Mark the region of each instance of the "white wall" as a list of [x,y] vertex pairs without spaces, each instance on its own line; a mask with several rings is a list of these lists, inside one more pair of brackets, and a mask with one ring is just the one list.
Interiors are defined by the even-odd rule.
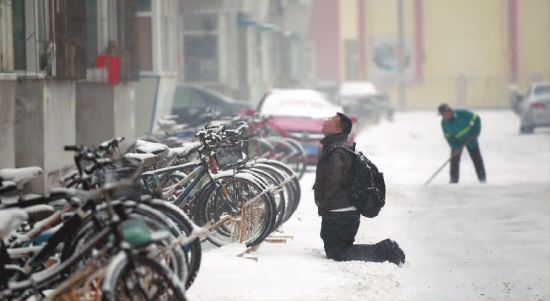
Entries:
[[30,190],[37,192],[46,192],[52,187],[57,186],[57,181],[64,171],[73,166],[73,154],[63,150],[64,145],[75,144],[75,81],[40,80],[19,81],[16,86],[16,118],[15,137],[16,155],[16,167],[37,166],[44,168],[44,174],[31,182]]

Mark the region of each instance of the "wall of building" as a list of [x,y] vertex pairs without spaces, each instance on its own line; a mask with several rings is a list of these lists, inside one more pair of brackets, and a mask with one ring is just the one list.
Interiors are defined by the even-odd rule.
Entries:
[[114,103],[113,108],[115,117],[114,124],[114,129],[112,137],[125,137],[125,141],[122,142],[121,149],[123,151],[132,143],[134,142],[136,137],[135,131],[135,126],[136,122],[135,117],[135,112],[133,109],[136,105],[136,82],[124,82],[114,87],[114,91],[113,95],[114,99]]
[[76,140],[77,144],[91,145],[96,145],[106,140],[116,137],[124,137],[126,138],[122,145],[121,150],[125,150],[124,146],[132,142],[136,136],[134,111],[136,94],[134,82],[126,82],[120,83],[115,86],[108,85],[104,83],[90,82],[81,82],[76,85]]
[[543,79],[550,80],[550,0],[540,0],[524,1],[518,0],[517,8],[518,38],[517,44],[518,50],[518,84],[522,92],[527,90],[529,82]]
[[340,8],[339,1],[329,0],[317,0],[312,2],[311,9],[310,27],[309,29],[308,38],[311,42],[313,50],[313,64],[314,80],[321,81],[333,81],[337,82],[341,80],[340,68],[341,57],[340,46],[341,40],[339,27],[341,23],[339,10]]
[[10,168],[15,166],[15,87],[16,83],[15,78],[15,74],[0,73],[0,150],[0,168]]
[[52,187],[58,186],[58,180],[66,170],[73,167],[73,154],[63,150],[64,145],[72,145],[76,143],[75,134],[75,81],[39,80],[28,80],[16,83],[16,136],[15,140],[16,152],[16,166],[20,167],[29,166],[38,166],[44,168],[44,174],[32,181],[29,187],[32,191],[44,193]]
[[114,133],[115,113],[113,109],[114,97],[114,89],[104,83],[81,82],[76,85],[76,143],[80,145],[96,145],[107,139],[112,138]]
[[339,52],[341,53],[339,65],[341,66],[339,71],[343,80],[349,80],[346,75],[348,66],[346,64],[346,41],[358,41],[359,35],[358,28],[357,23],[358,25],[358,6],[356,0],[341,0],[339,10],[339,18],[341,22],[339,29],[339,34],[341,38],[339,45]]
[[[156,107],[154,113],[155,119],[153,120],[158,120],[164,116],[171,114],[171,109],[173,101],[176,86],[178,82],[178,78],[175,76],[164,76],[159,78],[159,82],[158,86]],[[153,126],[154,131],[157,127],[156,122]]]
[[497,107],[506,105],[506,89],[508,73],[509,57],[507,39],[507,6],[505,1],[494,0],[480,2],[468,1],[424,1],[423,9],[424,17],[424,55],[421,63],[424,77],[414,80],[408,93],[407,102],[412,107],[432,107],[441,102],[449,102],[459,106],[480,107]]
[[[408,60],[406,68],[406,108],[432,108],[443,101],[466,107],[509,108],[508,84],[517,83],[523,92],[533,80],[550,79],[550,0],[521,1],[517,0],[455,1],[426,0],[403,1],[405,50]],[[357,17],[356,3],[363,2],[365,42],[364,53],[366,59],[362,67],[367,71],[367,79],[375,82],[379,88],[390,93],[390,99],[396,107],[399,99],[397,69],[382,70],[375,60],[380,45],[386,44],[397,53],[398,19],[397,1],[376,0],[340,0],[340,22],[332,26],[340,27],[341,42],[356,35],[352,22]],[[340,69],[345,75],[345,51],[340,51]],[[516,79],[513,70],[514,52],[516,56]],[[514,40],[512,30],[516,31]]]

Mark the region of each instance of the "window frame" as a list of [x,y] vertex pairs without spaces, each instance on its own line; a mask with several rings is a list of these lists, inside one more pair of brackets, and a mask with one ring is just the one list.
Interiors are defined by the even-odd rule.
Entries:
[[0,73],[13,72],[14,66],[14,55],[13,46],[12,11],[11,7],[12,3],[11,0],[0,0],[0,65]]
[[[29,78],[38,78],[55,77],[55,52],[52,64],[52,72],[49,76],[46,71],[40,69],[40,64],[41,56],[47,54],[47,49],[40,49],[40,43],[55,43],[52,26],[53,22],[52,13],[53,15],[52,1],[36,0],[15,0],[23,2],[23,16],[25,41],[23,42],[25,47],[25,65],[24,69],[17,69],[15,54],[13,60],[13,70],[18,77]],[[42,33],[45,37],[38,37],[38,33]],[[16,42],[13,36],[13,42],[14,48]],[[41,38],[46,40],[40,40]]]
[[[224,69],[222,65],[223,64],[221,52],[224,45],[222,45],[223,41],[223,34],[221,34],[221,30],[223,29],[219,27],[226,24],[220,24],[224,21],[222,17],[223,12],[211,10],[205,10],[203,11],[195,12],[192,14],[183,14],[182,31],[182,54],[184,63],[190,60],[186,57],[185,50],[185,41],[187,37],[200,37],[211,36],[215,37],[216,45],[215,56],[216,54],[216,74],[215,78],[211,80],[199,79],[189,79],[184,65],[182,69],[183,70],[182,75],[184,81],[189,81],[200,84],[207,84],[217,83],[222,81]],[[199,15],[213,15],[216,19],[216,27],[211,30],[187,30],[185,27],[185,18],[190,15],[194,16]]]

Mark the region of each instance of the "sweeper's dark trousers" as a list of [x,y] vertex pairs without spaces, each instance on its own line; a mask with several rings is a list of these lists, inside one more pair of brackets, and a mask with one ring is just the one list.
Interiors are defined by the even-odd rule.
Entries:
[[[482,156],[478,145],[471,148],[467,148],[474,165],[478,179],[481,183],[486,181],[486,174],[485,170]],[[450,183],[459,183],[459,171],[460,159],[462,154],[461,150],[460,153],[451,159],[450,178]]]

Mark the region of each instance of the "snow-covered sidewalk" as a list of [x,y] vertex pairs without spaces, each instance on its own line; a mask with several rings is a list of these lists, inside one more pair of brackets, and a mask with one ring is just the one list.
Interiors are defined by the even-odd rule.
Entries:
[[373,243],[388,237],[398,241],[407,255],[407,262],[401,269],[390,263],[336,262],[325,259],[319,234],[320,224],[311,189],[315,174],[309,173],[301,180],[303,195],[299,209],[282,230],[295,238],[284,244],[263,243],[255,253],[259,261],[234,256],[244,249],[240,244],[205,250],[199,276],[187,295],[190,301],[207,300],[550,300],[550,131],[542,128],[531,135],[518,135],[518,118],[508,111],[479,111],[482,121],[481,150],[486,164],[488,183],[479,184],[467,152],[462,156],[460,185],[448,185],[448,167],[426,188],[423,184],[445,160],[449,152],[440,130],[438,117],[434,111],[396,114],[394,123],[385,122],[367,129],[358,136],[358,147],[372,159],[385,174],[388,190],[387,205],[376,219],[363,219],[356,242]]

